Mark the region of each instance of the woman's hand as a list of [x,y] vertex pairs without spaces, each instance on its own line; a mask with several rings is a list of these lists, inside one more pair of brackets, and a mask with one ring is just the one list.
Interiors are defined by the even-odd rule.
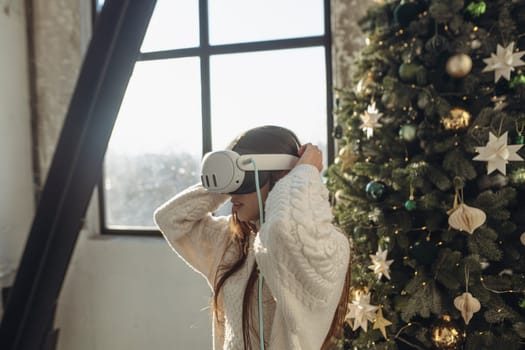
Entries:
[[321,150],[316,146],[309,143],[306,144],[302,145],[298,152],[300,159],[297,161],[296,166],[303,164],[309,164],[315,166],[320,172],[323,167],[323,158]]

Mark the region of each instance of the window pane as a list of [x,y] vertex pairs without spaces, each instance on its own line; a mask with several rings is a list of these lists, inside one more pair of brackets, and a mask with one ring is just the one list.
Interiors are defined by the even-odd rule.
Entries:
[[198,0],[157,0],[141,49],[142,52],[176,49],[191,47],[195,47],[199,45],[199,33]]
[[96,11],[100,11],[102,8],[105,2],[105,0],[95,0],[95,3]]
[[106,154],[104,180],[106,223],[108,227],[123,226],[153,226],[152,215],[154,209],[177,192],[198,181],[200,159],[202,154],[202,133],[200,101],[200,83],[199,62],[197,58],[178,59],[138,62],[129,83]]
[[210,41],[211,45],[230,43],[269,40],[320,35],[324,33],[323,0],[267,0],[263,1],[245,0],[209,0],[209,15]]
[[311,142],[322,146],[326,155],[327,129],[325,63],[324,49],[321,47],[211,56],[211,87],[212,131],[213,149],[223,149],[239,133],[255,126],[273,124],[289,128],[295,131],[302,143]]

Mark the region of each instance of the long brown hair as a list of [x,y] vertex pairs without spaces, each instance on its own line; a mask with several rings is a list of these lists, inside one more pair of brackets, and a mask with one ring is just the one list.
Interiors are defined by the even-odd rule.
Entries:
[[336,346],[338,340],[342,339],[343,335],[343,330],[348,309],[348,304],[350,301],[351,275],[351,255],[350,255],[344,283],[342,293],[332,321],[331,325],[323,343],[321,350],[327,350],[331,349],[335,344]]
[[[239,220],[234,212],[230,221],[230,238],[223,254],[222,262],[216,272],[215,281],[213,291],[212,309],[218,321],[221,319],[218,301],[219,294],[227,279],[242,268],[247,260],[250,239],[250,235],[255,232],[256,228],[253,224]],[[227,147],[240,154],[283,153],[297,155],[300,147],[300,143],[296,135],[288,129],[276,126],[264,126],[249,130],[238,137]],[[252,319],[250,303],[254,298],[259,273],[255,264],[249,277],[243,298],[242,321],[243,340],[245,349],[251,349],[251,335],[258,339],[259,334]],[[328,350],[333,346],[336,340],[341,338],[341,333],[346,316],[350,293],[351,273],[349,264],[341,297],[329,330],[322,345],[321,350]],[[258,172],[263,179],[261,186],[270,181],[270,190],[283,172]],[[224,255],[232,249],[238,253],[233,262],[224,262]]]
[[[246,261],[248,254],[249,242],[249,238],[256,228],[250,223],[239,221],[235,213],[231,216],[230,225],[231,236],[225,252],[234,245],[238,254],[237,260],[229,264],[221,264],[217,270],[215,278],[214,292],[212,304],[212,309],[216,315],[217,321],[220,321],[219,314],[221,311],[218,306],[218,299],[219,293],[228,278],[230,277],[242,267]],[[250,304],[255,292],[256,281],[258,281],[259,273],[255,263],[250,274],[244,294],[242,305],[242,326],[244,346],[245,349],[251,349],[251,344],[250,339],[252,334],[258,339],[259,335],[255,328],[255,322],[252,322],[253,316],[250,312]]]
[[[244,222],[237,220],[236,215],[232,215],[230,226],[232,234],[230,239],[229,248],[232,244],[237,246],[238,257],[236,261],[228,265],[221,265],[217,271],[215,280],[214,293],[212,304],[212,308],[218,320],[220,311],[218,307],[218,297],[219,293],[227,279],[240,269],[244,264],[248,255],[249,237],[254,231],[255,227],[249,223]],[[342,293],[332,321],[331,325],[322,345],[321,350],[329,350],[336,344],[337,340],[342,338],[342,333],[348,306],[350,294],[351,278],[351,266],[349,261]],[[253,315],[250,314],[250,303],[253,298],[256,288],[256,282],[259,276],[258,269],[254,266],[249,277],[243,298],[242,319],[242,326],[244,345],[244,349],[251,349],[251,344],[250,339],[253,334],[258,341],[259,334],[253,321]]]

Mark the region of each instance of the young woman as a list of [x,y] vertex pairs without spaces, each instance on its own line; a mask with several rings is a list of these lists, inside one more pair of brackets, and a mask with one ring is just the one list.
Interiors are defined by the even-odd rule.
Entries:
[[[347,307],[350,275],[349,270],[350,251],[348,238],[333,225],[327,190],[321,180],[322,152],[312,144],[301,145],[294,133],[281,127],[265,126],[252,129],[240,135],[228,148],[240,154],[289,154],[298,156],[297,164],[290,171],[259,171],[259,182],[264,210],[264,221],[260,224],[258,201],[253,172],[247,172],[241,187],[233,193],[225,194],[209,192],[200,184],[190,187],[161,206],[155,213],[155,221],[172,248],[194,269],[205,277],[213,292],[213,327],[214,349],[260,349],[261,326],[266,350],[329,349],[334,339],[339,337]],[[232,214],[227,216],[213,216],[214,212],[229,199],[232,204]],[[258,311],[258,275],[262,273],[262,317]]]

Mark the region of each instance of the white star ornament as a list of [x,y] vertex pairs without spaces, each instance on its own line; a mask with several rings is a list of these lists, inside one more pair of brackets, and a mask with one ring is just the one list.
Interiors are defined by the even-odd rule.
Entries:
[[352,327],[354,331],[361,327],[367,333],[368,321],[373,322],[375,318],[375,313],[379,306],[374,306],[370,304],[370,293],[359,293],[353,301],[348,305],[349,311],[345,318],[351,319],[355,319]]
[[494,71],[495,75],[494,82],[497,82],[502,76],[508,81],[510,81],[511,72],[515,70],[515,67],[525,65],[525,62],[521,60],[521,56],[525,55],[525,51],[514,52],[514,41],[505,48],[498,44],[496,54],[492,53],[490,58],[482,59],[487,65],[482,72]]
[[387,260],[387,250],[383,251],[381,247],[378,247],[378,250],[375,255],[369,255],[373,263],[367,267],[375,272],[374,273],[378,275],[379,280],[383,275],[390,280],[390,266],[394,260]]
[[506,175],[506,164],[510,161],[523,161],[523,158],[516,152],[524,145],[507,145],[507,131],[499,137],[489,132],[489,140],[485,147],[476,147],[475,150],[480,154],[473,158],[473,160],[482,161],[487,161],[487,174],[491,174],[493,171],[497,170],[504,175]]
[[361,128],[366,134],[367,138],[373,137],[373,132],[375,128],[378,128],[382,126],[379,122],[380,117],[384,114],[378,111],[376,107],[375,102],[367,107],[367,111],[364,112],[360,117],[362,121]]

